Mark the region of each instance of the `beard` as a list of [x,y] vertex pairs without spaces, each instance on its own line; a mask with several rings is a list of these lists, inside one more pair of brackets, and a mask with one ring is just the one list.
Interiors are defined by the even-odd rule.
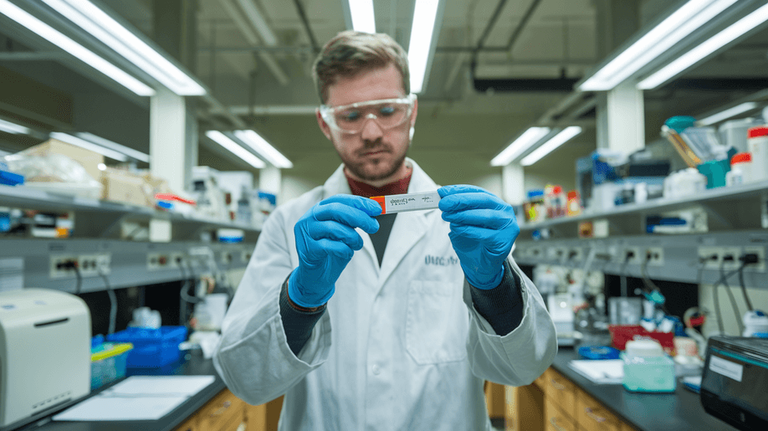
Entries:
[[[387,145],[381,144],[375,145],[367,146],[352,156],[347,155],[340,151],[338,153],[347,170],[362,181],[379,181],[391,177],[400,169],[404,162],[407,152],[408,146],[405,146],[403,150],[400,154],[395,154],[393,148]],[[383,151],[384,153],[381,157],[376,159],[366,158],[363,154],[372,151]]]

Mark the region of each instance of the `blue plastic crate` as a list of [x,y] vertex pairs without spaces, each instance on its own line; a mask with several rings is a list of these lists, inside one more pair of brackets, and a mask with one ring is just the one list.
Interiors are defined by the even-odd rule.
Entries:
[[185,340],[187,335],[187,328],[183,326],[164,326],[158,329],[140,328],[130,328],[107,336],[108,340],[114,342],[127,342],[132,343],[134,347],[127,359],[127,368],[149,368],[160,367],[179,360],[180,356],[179,344]]
[[0,170],[0,184],[13,186],[25,184],[24,183],[25,178],[22,175],[7,171],[3,170]]

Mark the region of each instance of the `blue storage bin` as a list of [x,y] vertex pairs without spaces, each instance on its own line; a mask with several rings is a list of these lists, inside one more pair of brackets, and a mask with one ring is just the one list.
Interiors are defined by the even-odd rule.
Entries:
[[22,175],[7,171],[3,170],[0,170],[0,184],[5,185],[13,186],[18,185],[23,185],[25,179]]
[[127,357],[127,368],[151,368],[160,367],[179,360],[180,356],[179,344],[186,340],[187,328],[183,326],[163,326],[158,329],[142,328],[131,328],[108,335],[107,340],[114,342],[123,342],[132,343],[134,347]]

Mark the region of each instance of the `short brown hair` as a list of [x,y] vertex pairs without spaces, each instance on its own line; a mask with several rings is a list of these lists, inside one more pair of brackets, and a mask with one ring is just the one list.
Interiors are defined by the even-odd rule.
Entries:
[[403,48],[393,39],[389,35],[381,33],[374,34],[351,31],[344,31],[328,41],[319,54],[313,66],[313,77],[321,102],[325,104],[328,94],[328,87],[334,84],[339,77],[352,77],[360,73],[374,69],[386,67],[390,64],[394,64],[401,74],[406,95],[410,93],[410,79],[407,55]]

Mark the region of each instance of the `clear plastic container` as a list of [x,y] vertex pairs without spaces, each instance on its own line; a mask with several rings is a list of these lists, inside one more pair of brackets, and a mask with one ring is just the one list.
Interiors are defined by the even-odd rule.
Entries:
[[103,336],[98,336],[93,338],[91,352],[91,390],[94,390],[104,385],[125,377],[126,373],[127,358],[130,351],[134,346],[130,343],[103,343]]
[[674,392],[676,387],[676,373],[674,360],[666,355],[656,356],[637,356],[625,353],[621,353],[621,358],[624,362],[624,370],[623,385],[625,389],[631,392]]

